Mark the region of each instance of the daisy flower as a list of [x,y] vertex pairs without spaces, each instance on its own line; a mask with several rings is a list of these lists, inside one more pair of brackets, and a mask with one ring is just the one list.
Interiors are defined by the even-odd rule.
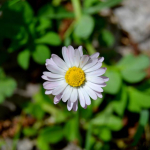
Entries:
[[51,55],[51,58],[46,60],[46,68],[50,71],[43,72],[42,78],[48,81],[44,82],[43,86],[45,90],[45,94],[49,95],[50,94],[54,95],[54,104],[57,104],[62,99],[63,102],[67,102],[67,107],[69,111],[72,109],[77,112],[78,106],[78,102],[79,100],[81,106],[86,109],[88,104],[89,106],[91,103],[91,98],[96,101],[97,97],[102,98],[102,94],[101,94],[103,91],[102,87],[106,87],[106,82],[110,79],[102,75],[106,72],[106,68],[101,68],[104,59],[103,57],[99,57],[99,53],[98,52],[90,56],[88,55],[83,55],[82,46],[79,46],[78,49],[74,49],[72,46],[64,47],[62,49],[62,53],[64,60],[63,60],[58,56],[54,54]]

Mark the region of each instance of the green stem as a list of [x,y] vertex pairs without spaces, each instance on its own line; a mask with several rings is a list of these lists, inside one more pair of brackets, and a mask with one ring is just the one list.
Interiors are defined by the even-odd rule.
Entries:
[[82,14],[81,11],[81,7],[80,0],[72,0],[72,2],[74,9],[76,20],[79,20],[80,19]]
[[92,132],[92,123],[90,121],[89,125],[86,136],[85,146],[85,150],[90,150],[90,140]]

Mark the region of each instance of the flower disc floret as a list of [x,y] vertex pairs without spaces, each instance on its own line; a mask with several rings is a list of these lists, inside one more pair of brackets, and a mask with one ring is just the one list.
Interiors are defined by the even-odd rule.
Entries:
[[74,67],[69,68],[67,72],[66,73],[65,77],[66,81],[70,86],[74,87],[78,87],[82,85],[83,83],[84,85],[85,79],[85,75],[84,71],[80,68],[78,68],[74,66]]

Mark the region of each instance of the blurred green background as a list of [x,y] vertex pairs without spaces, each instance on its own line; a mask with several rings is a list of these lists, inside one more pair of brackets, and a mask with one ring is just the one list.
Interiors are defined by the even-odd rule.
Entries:
[[[150,6],[150,2],[146,0],[128,0],[126,1],[120,0],[46,0],[1,0],[0,3],[0,149],[3,150],[95,150],[107,150],[132,149],[150,150],[150,53],[149,38],[150,32],[150,19],[146,17],[146,6]],[[41,78],[42,72],[46,70],[45,61],[54,53],[61,57],[61,47],[72,45],[76,48],[81,44],[85,54],[92,54],[97,51],[105,58],[103,66],[107,67],[106,75],[109,79],[107,85],[104,89],[103,98],[92,101],[92,105],[88,106],[86,110],[80,107],[77,112],[68,112],[65,103],[61,102],[57,105],[53,105],[53,97],[45,95],[42,86],[43,81]]]

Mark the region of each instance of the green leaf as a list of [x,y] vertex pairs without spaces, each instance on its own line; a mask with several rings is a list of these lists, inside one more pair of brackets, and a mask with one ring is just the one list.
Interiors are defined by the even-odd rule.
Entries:
[[100,128],[99,137],[101,139],[104,141],[110,141],[112,137],[111,132],[109,128]]
[[142,136],[142,133],[143,135],[145,125],[148,123],[149,119],[149,111],[147,110],[142,110],[140,114],[139,126],[138,127],[136,134],[134,136],[134,142],[132,144],[133,146],[137,145]]
[[51,150],[49,143],[48,143],[42,138],[38,137],[37,140],[37,147],[41,150]]
[[26,70],[27,68],[28,70],[29,65],[30,51],[29,50],[25,50],[23,51],[18,54],[18,58],[17,59],[19,64],[22,68]]
[[119,93],[115,99],[115,101],[114,99],[112,103],[114,110],[118,115],[123,116],[125,108],[126,108],[127,102],[127,93],[126,88],[127,87],[123,86],[121,92],[119,92]]
[[118,64],[117,66],[121,71],[122,76],[124,79],[126,81],[130,83],[136,83],[142,81],[146,76],[146,72],[143,70],[149,67],[150,66],[150,62],[148,57],[144,55],[140,54],[142,55],[140,55],[136,57],[135,57],[132,55],[128,55],[123,58]]
[[42,109],[40,104],[36,103],[29,103],[28,105],[24,110],[26,113],[31,115],[35,117],[35,118],[40,120],[44,117],[45,113],[43,109]]
[[112,130],[117,131],[121,129],[122,127],[122,120],[121,118],[116,116],[112,114],[113,110],[113,106],[112,105],[108,105],[105,110],[100,113],[97,114],[96,117],[91,120],[92,124],[96,126],[103,126],[107,127]]
[[42,31],[46,29],[51,28],[52,24],[51,20],[50,20],[46,18],[41,18],[43,17],[39,18],[38,22],[39,20],[39,23],[36,28],[36,30],[39,31],[37,32]]
[[27,127],[23,129],[23,132],[25,136],[35,136],[37,133],[37,129],[36,129],[32,127]]
[[42,7],[41,8],[38,12],[38,16],[42,17],[51,18],[55,15],[54,8],[51,6],[53,5],[47,4]]
[[15,89],[17,85],[14,79],[13,79],[9,77],[5,77],[5,78],[0,79],[0,96],[1,94],[0,99],[0,103],[2,103],[5,99],[5,97],[9,97],[13,94]]
[[47,44],[55,46],[57,46],[61,44],[61,40],[58,34],[54,32],[50,32],[46,34],[42,37],[38,39],[36,39],[36,43],[43,44]]
[[82,16],[82,17],[78,23],[76,27],[74,32],[76,36],[82,38],[82,39],[86,39],[90,36],[93,31],[94,27],[94,21],[92,17],[87,15],[86,15]]
[[39,138],[42,139],[47,143],[57,143],[62,140],[63,136],[63,134],[61,126],[56,126],[56,125],[52,127],[48,127],[41,129],[41,130],[39,134]]
[[88,7],[90,8],[86,8],[82,11],[84,11],[84,13],[89,14],[95,14],[101,11],[102,9],[112,7],[120,3],[122,0],[107,0],[103,2],[98,2],[100,3],[94,6]]
[[129,98],[130,98],[129,100],[128,109],[133,112],[139,112],[144,108],[150,108],[150,95],[147,94],[139,91],[133,88],[133,87],[129,87],[131,88],[128,88],[129,94]]
[[79,132],[78,121],[76,117],[74,117],[74,118],[69,120],[66,124],[64,128],[64,134],[67,140],[70,141],[78,141],[80,137],[79,136]]
[[104,91],[107,93],[112,94],[117,94],[118,93],[120,89],[122,84],[122,80],[121,76],[119,72],[115,70],[110,70],[112,69],[108,70],[107,70],[105,74],[109,79],[108,83],[107,81],[107,85],[108,86],[104,87]]
[[44,45],[37,45],[35,51],[33,51],[32,56],[35,62],[39,63],[40,64],[44,64],[46,59],[50,58],[50,51],[48,47]]
[[14,93],[14,89],[15,90],[17,85],[15,80],[9,77],[7,77],[4,75],[2,70],[1,69],[0,74],[2,71],[2,75],[0,75],[0,103],[2,103],[5,99],[5,97],[9,97]]
[[113,46],[113,45],[115,41],[114,42],[114,37],[112,33],[108,30],[104,29],[106,30],[102,30],[100,35],[99,36],[100,45],[109,47]]

